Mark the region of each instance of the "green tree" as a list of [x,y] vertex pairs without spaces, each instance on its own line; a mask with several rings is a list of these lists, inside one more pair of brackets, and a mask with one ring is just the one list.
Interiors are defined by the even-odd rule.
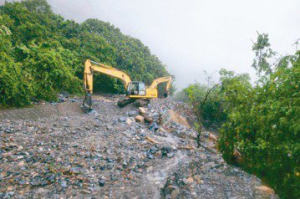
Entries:
[[263,34],[258,33],[258,35],[256,43],[253,44],[252,49],[255,53],[255,57],[256,56],[253,61],[252,67],[256,70],[258,75],[260,76],[263,73],[268,74],[272,73],[272,66],[269,61],[269,59],[273,57],[275,54],[275,53],[270,47],[269,39],[268,34],[263,33]]
[[[19,79],[25,86],[29,81],[28,88],[33,92],[28,92],[28,96],[24,97],[25,103],[20,102],[20,105],[28,105],[30,100],[26,99],[34,99],[55,100],[58,92],[66,90],[72,93],[82,93],[81,82],[83,74],[83,66],[86,59],[91,59],[94,61],[102,62],[127,72],[134,80],[144,81],[149,85],[155,78],[170,75],[164,66],[157,57],[151,54],[150,50],[137,39],[122,34],[119,29],[108,23],[95,19],[90,19],[80,24],[70,20],[66,20],[59,15],[53,13],[51,8],[46,0],[25,0],[20,2],[6,3],[0,7],[1,44],[2,62],[5,66],[2,70],[1,81],[3,82],[5,78],[12,77],[16,78],[13,82],[19,86]],[[123,82],[104,75],[95,75],[94,82],[94,88],[96,92],[117,93],[124,91]],[[17,100],[13,99],[18,96],[16,94],[12,96],[6,92],[2,97],[10,100],[2,100],[3,105],[13,106]],[[14,76],[8,76],[7,73],[12,72],[11,67],[15,67],[17,71]],[[11,35],[3,37],[3,33],[8,29]],[[6,84],[10,81],[5,80]],[[25,78],[18,78],[20,76]]]
[[[14,61],[11,55],[13,50],[11,40],[11,32],[6,26],[2,25],[0,27],[0,85],[0,103],[3,106],[20,106],[29,105],[31,101],[31,98],[33,94],[29,81],[28,76],[22,73],[22,66]],[[0,25],[4,20],[0,15]]]

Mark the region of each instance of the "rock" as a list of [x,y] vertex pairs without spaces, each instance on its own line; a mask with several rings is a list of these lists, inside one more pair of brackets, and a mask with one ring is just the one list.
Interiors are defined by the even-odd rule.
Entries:
[[100,115],[99,114],[97,111],[93,110],[91,111],[87,114],[92,115],[96,117]]
[[62,182],[61,180],[61,184],[60,182],[62,188],[66,188],[67,187],[67,183],[64,179]]
[[218,137],[217,139],[217,136],[211,133],[209,133],[209,139],[213,141],[217,141]]
[[66,102],[67,100],[67,98],[60,97],[59,100],[59,102],[63,103],[61,102]]
[[105,180],[103,179],[99,179],[98,183],[100,187],[104,187],[105,185]]
[[152,146],[149,150],[149,151],[151,154],[155,154],[158,150],[159,149],[155,146]]
[[195,175],[194,177],[195,181],[199,184],[203,182],[202,181],[200,175]]
[[81,168],[79,167],[73,167],[70,169],[70,173],[71,172],[75,174],[77,174],[81,173]]
[[172,148],[170,147],[162,147],[161,152],[163,157],[164,156],[168,156],[166,155],[172,151]]
[[112,170],[114,168],[114,164],[112,163],[109,164],[108,163],[106,168],[109,170]]
[[22,161],[18,163],[18,166],[21,167],[25,165],[24,161]]
[[171,158],[175,156],[175,154],[173,153],[168,153],[167,156],[169,158]]
[[178,189],[173,190],[171,194],[171,199],[177,199],[180,192],[181,191],[177,188]]
[[154,158],[152,154],[148,153],[147,152],[147,156],[149,159],[153,159]]
[[130,125],[130,123],[131,125],[133,121],[129,118],[127,118],[126,123]]
[[59,96],[61,97],[68,98],[70,97],[70,93],[66,91],[61,91]]
[[128,112],[128,114],[130,117],[134,117],[138,115],[140,113],[137,111],[132,111]]
[[194,179],[191,177],[190,177],[186,179],[187,184],[190,184],[194,182]]
[[118,177],[116,175],[112,174],[111,174],[110,178],[113,182],[114,181],[118,180]]
[[126,123],[127,119],[126,117],[121,117],[117,119],[119,120],[117,121],[124,123]]
[[269,194],[274,194],[275,193],[274,190],[266,186],[257,186],[259,187],[254,187],[257,189],[264,192],[264,193]]
[[[168,114],[170,109],[186,118],[185,107],[175,107],[176,103],[169,100],[153,99],[150,106],[146,108],[133,109],[133,106],[129,106],[124,109],[120,109],[115,105],[116,99],[99,96],[94,99],[94,110],[98,111],[99,116],[82,114],[78,104],[83,100],[79,98],[76,104],[71,104],[72,98],[67,99],[71,103],[65,103],[54,106],[47,103],[44,107],[52,109],[60,107],[62,112],[68,111],[68,104],[78,108],[81,113],[67,116],[48,115],[35,120],[25,117],[20,121],[8,120],[14,113],[3,116],[6,110],[0,110],[0,198],[12,198],[8,193],[14,192],[13,198],[47,197],[48,198],[69,198],[76,196],[83,198],[120,198],[124,195],[134,199],[139,193],[144,198],[153,198],[153,192],[158,197],[167,198],[263,198],[269,190],[263,187],[256,187],[262,184],[257,178],[244,172],[240,169],[229,165],[225,168],[226,164],[220,154],[211,153],[203,148],[193,150],[179,150],[182,146],[191,149],[191,145],[196,143],[192,138],[196,133],[193,129],[189,129],[174,119],[164,125],[158,125],[158,116],[168,121]],[[128,116],[130,111],[134,111],[130,115],[139,114],[146,121],[149,115],[155,121],[148,125],[135,122],[135,117]],[[214,143],[209,139],[209,132],[205,132],[206,138],[201,140],[204,147]],[[32,108],[25,108],[30,110],[30,114],[37,114]],[[181,134],[186,139],[180,139]],[[270,198],[277,199],[272,194]],[[8,118],[1,121],[4,116]],[[43,109],[44,114],[48,111]]]
[[135,118],[136,121],[142,123],[144,123],[144,117],[140,115],[137,115]]
[[147,110],[147,109],[143,107],[139,107],[139,110],[140,114],[143,114],[141,115],[146,114]]
[[149,126],[149,130],[157,131],[159,129],[159,125],[158,127],[157,123],[154,122],[150,124],[152,125]]
[[123,168],[127,168],[127,164],[128,165],[126,161],[123,161],[122,166]]
[[145,121],[145,122],[150,123],[154,122],[153,121],[153,118],[149,116],[144,114],[143,116]]

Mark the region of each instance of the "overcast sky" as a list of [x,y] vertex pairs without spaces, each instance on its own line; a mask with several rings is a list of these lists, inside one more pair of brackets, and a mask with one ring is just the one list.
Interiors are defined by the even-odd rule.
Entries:
[[81,22],[89,18],[96,18],[110,23],[119,28],[123,33],[138,38],[152,50],[167,67],[170,72],[176,76],[176,85],[181,88],[196,80],[200,82],[204,80],[203,70],[213,73],[222,68],[233,70],[239,73],[249,72],[253,78],[255,73],[251,66],[254,55],[251,50],[252,44],[251,40],[256,40],[258,30],[261,33],[268,33],[273,50],[283,54],[294,53],[296,48],[293,44],[300,36],[300,0],[178,0],[48,0],[55,12],[60,14],[66,18]]

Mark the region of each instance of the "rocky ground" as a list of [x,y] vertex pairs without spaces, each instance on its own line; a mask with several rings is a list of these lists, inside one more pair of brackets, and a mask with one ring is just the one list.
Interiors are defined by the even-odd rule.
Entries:
[[[204,132],[202,137],[203,143],[209,150],[203,148],[195,149],[196,144],[193,138],[196,134],[189,124],[194,119],[186,105],[167,99],[152,100],[150,105],[145,109],[139,109],[132,104],[120,110],[116,104],[118,96],[105,97],[97,96],[94,100],[94,111],[88,114],[83,114],[79,108],[82,99],[74,99],[60,100],[64,103],[58,103],[35,105],[31,108],[7,110],[0,110],[0,198],[163,198],[278,198],[271,189],[263,185],[259,179],[225,162],[215,148],[215,140],[216,136],[208,132]],[[136,115],[144,115],[146,119],[153,118],[154,122],[150,124],[144,121],[143,117]]]

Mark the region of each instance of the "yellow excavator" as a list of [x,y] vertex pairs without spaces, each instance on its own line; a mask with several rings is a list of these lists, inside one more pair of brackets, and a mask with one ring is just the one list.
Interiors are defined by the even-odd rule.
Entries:
[[145,100],[147,101],[152,98],[157,98],[158,94],[157,87],[160,83],[167,82],[166,91],[164,97],[168,96],[172,81],[172,77],[168,76],[155,79],[149,87],[145,86],[145,82],[136,81],[132,81],[130,77],[124,72],[107,65],[100,63],[94,62],[88,59],[85,63],[84,74],[84,88],[86,92],[85,98],[83,102],[83,109],[87,112],[92,110],[92,101],[91,97],[93,92],[93,73],[96,72],[105,74],[119,79],[124,82],[124,86],[126,90],[126,94],[127,98],[122,100],[118,100],[118,106],[123,107],[138,100]]

